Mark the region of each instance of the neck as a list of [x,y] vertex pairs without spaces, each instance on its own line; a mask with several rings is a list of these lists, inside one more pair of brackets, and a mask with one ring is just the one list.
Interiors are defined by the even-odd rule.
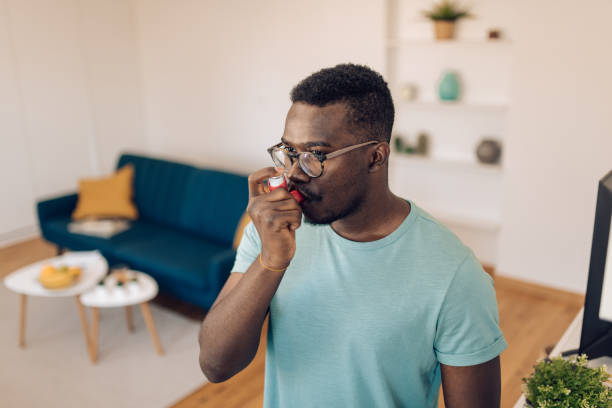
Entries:
[[377,240],[383,238],[391,233],[400,226],[403,221],[410,211],[410,205],[404,200],[396,196],[385,185],[378,191],[371,191],[366,197],[363,203],[352,213],[346,217],[335,221],[331,223],[332,229],[338,234],[344,238],[354,241],[361,242],[367,242]]

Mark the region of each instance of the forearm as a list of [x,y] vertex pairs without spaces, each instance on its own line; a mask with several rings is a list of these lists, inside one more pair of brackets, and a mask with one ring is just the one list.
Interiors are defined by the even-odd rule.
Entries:
[[211,308],[203,322],[200,332],[200,364],[207,378],[213,382],[225,381],[246,367],[253,359],[257,351],[262,327],[268,308],[282,278],[283,273],[269,271],[255,261],[235,287],[216,304]]

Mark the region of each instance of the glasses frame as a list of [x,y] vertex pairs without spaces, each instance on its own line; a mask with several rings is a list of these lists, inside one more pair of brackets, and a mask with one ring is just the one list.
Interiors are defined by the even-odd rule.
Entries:
[[[323,154],[314,152],[292,152],[282,148],[283,142],[277,144],[268,148],[267,151],[270,155],[275,165],[274,156],[274,150],[280,150],[289,157],[292,166],[297,160],[301,170],[311,178],[316,178],[321,176],[324,171],[324,163],[325,161],[364,146],[381,143],[379,141],[371,141],[345,147],[332,152]],[[305,157],[308,156],[314,156],[321,164],[321,171],[319,175],[312,175],[303,167],[301,157]]]

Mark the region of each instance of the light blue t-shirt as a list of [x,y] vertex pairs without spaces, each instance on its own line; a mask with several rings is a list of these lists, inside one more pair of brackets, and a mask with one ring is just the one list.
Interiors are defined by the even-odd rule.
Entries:
[[[440,363],[452,366],[476,365],[490,360],[499,355],[507,346],[500,328],[493,282],[470,250],[448,229],[410,201],[411,211],[399,227],[388,236],[372,242],[354,242],[341,237],[329,226],[315,226],[303,223],[296,233],[296,253],[271,302],[266,357],[264,407],[327,407],[395,407],[436,408],[441,380]],[[246,227],[232,271],[245,272],[260,254],[261,242],[252,222]]]

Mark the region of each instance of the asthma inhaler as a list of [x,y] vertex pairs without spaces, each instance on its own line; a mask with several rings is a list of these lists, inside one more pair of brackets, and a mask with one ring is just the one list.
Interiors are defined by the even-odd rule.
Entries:
[[[279,175],[281,176],[271,177],[268,181],[268,185],[270,192],[278,188],[283,188],[287,189],[287,183],[284,175]],[[289,192],[296,200],[298,204],[302,202],[304,198],[299,191],[295,189]]]

